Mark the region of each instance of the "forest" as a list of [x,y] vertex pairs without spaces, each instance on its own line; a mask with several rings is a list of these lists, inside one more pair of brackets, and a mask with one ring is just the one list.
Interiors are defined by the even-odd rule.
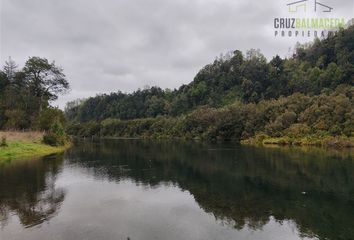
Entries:
[[258,143],[326,145],[335,145],[352,146],[354,133],[354,25],[324,39],[316,39],[311,43],[296,46],[293,55],[287,58],[282,58],[277,55],[268,62],[260,50],[252,49],[244,53],[238,50],[233,51],[219,57],[199,71],[192,82],[173,90],[156,87],[141,89],[131,93],[116,92],[68,102],[64,113],[59,109],[50,106],[50,102],[69,89],[69,85],[61,68],[45,59],[35,57],[29,58],[24,67],[20,71],[11,58],[0,72],[0,129],[25,129],[48,130],[53,128],[53,122],[67,127],[66,131],[71,135],[83,137],[130,137],[204,139],[211,140],[232,140],[237,142]]
[[321,41],[317,39],[313,44],[298,45],[292,58],[286,59],[276,56],[268,62],[259,50],[251,49],[245,55],[237,50],[226,54],[218,58],[211,64],[206,65],[195,77],[191,83],[174,90],[163,90],[158,87],[152,87],[147,89],[139,90],[129,94],[118,92],[100,95],[83,100],[79,100],[68,103],[66,110],[66,114],[71,121],[86,122],[94,120],[99,121],[109,118],[114,118],[123,120],[162,116],[176,116],[193,111],[200,106],[221,107],[239,101],[246,103],[257,103],[262,100],[276,99],[282,96],[289,96],[295,93],[302,93],[310,96],[319,94],[323,91],[334,90],[339,85],[343,84],[352,85],[353,81],[353,40],[354,28],[350,27],[334,36]]
[[129,93],[118,92],[99,95],[83,100],[69,102],[65,110],[65,114],[70,122],[69,133],[78,136],[123,137],[184,138],[188,139],[231,140],[247,142],[261,142],[281,144],[304,144],[323,145],[340,144],[346,146],[353,146],[354,124],[354,26],[341,30],[336,34],[323,39],[316,39],[313,43],[297,45],[292,56],[284,59],[277,55],[268,61],[259,50],[251,49],[244,54],[238,50],[225,54],[200,70],[191,83],[174,90],[153,87]]

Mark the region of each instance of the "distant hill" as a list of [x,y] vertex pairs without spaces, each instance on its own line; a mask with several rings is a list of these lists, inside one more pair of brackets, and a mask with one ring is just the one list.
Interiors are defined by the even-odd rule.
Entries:
[[78,122],[98,121],[108,118],[124,119],[122,120],[161,116],[177,116],[191,111],[203,105],[219,107],[238,101],[246,103],[256,103],[262,100],[273,99],[299,92],[308,95],[317,95],[324,91],[334,90],[339,84],[346,84],[353,85],[354,61],[354,27],[350,25],[347,29],[339,31],[337,35],[321,40],[316,39],[312,44],[298,45],[295,52],[291,58],[285,59],[276,56],[268,62],[259,50],[250,50],[245,54],[237,50],[226,54],[200,70],[191,83],[174,90],[163,90],[158,87],[152,87],[148,89],[140,90],[128,94],[118,91],[114,93],[100,95],[79,101],[69,102],[66,108],[66,115],[71,121]]

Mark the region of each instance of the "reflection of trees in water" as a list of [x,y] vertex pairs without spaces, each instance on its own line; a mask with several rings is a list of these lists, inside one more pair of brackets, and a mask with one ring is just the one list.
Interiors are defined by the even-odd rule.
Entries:
[[247,226],[254,229],[259,229],[267,223],[272,215],[276,221],[290,220],[294,221],[303,236],[312,236],[316,234],[322,238],[333,239],[354,239],[354,168],[353,153],[337,152],[330,152],[319,149],[306,150],[292,149],[272,149],[248,147],[239,147],[235,149],[225,145],[211,145],[199,143],[163,143],[136,141],[108,141],[104,144],[100,143],[83,145],[78,148],[74,148],[69,157],[70,163],[84,167],[100,178],[107,178],[113,181],[118,181],[123,178],[130,178],[137,182],[152,186],[165,182],[177,183],[181,188],[188,190],[203,209],[225,223],[239,229]]
[[0,165],[0,222],[2,226],[6,225],[12,212],[15,213],[23,225],[27,227],[33,226],[44,222],[55,216],[59,208],[65,197],[65,193],[63,189],[59,189],[55,187],[56,176],[62,167],[62,156],[59,156],[55,159],[43,159],[15,162],[13,163]]

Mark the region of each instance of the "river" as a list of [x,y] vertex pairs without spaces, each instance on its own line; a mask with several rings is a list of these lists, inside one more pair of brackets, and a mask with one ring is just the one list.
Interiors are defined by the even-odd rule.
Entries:
[[0,163],[0,240],[74,240],[78,239],[93,240],[187,240],[238,239],[242,240],[343,239],[354,239],[354,153],[348,150],[337,151],[313,148],[308,149],[286,147],[268,148],[236,145],[231,143],[213,143],[169,141],[121,140],[102,140],[94,142],[81,141],[65,153],[40,159],[8,161]]

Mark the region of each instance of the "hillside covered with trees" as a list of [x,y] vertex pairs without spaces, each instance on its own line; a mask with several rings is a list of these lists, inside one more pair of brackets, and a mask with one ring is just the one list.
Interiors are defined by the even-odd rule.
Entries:
[[79,100],[68,103],[65,112],[71,124],[69,131],[72,135],[87,136],[146,137],[173,137],[235,140],[240,141],[261,136],[261,139],[280,138],[287,143],[291,137],[302,143],[307,141],[313,142],[312,138],[322,140],[328,137],[343,137],[350,142],[354,132],[354,27],[352,26],[325,39],[316,39],[312,44],[298,45],[292,57],[283,59],[277,55],[269,61],[257,50],[251,50],[244,54],[237,50],[219,58],[199,71],[191,83],[174,90],[164,90],[154,87],[129,93],[118,92],[100,95],[83,100]]

